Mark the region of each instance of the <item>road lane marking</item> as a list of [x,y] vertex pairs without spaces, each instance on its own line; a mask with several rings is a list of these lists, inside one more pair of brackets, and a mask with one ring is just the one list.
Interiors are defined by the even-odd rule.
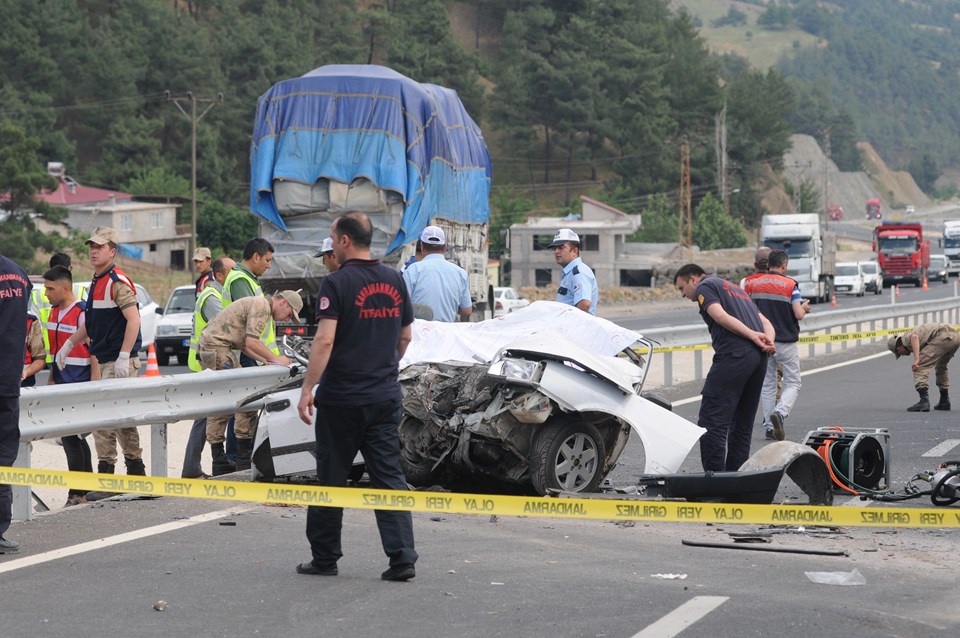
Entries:
[[960,439],[948,439],[921,455],[923,457],[938,457],[945,456],[947,453],[960,444]]
[[676,636],[715,609],[728,600],[730,597],[718,596],[699,596],[690,600],[639,632],[632,638],[671,638]]
[[155,526],[62,548],[6,562],[0,564],[0,574],[95,550],[104,548],[192,526],[201,523],[215,520],[255,509],[249,505],[241,505]]
[[[837,369],[851,365],[889,356],[890,352],[884,352],[875,354],[815,369],[802,372],[801,377]],[[701,400],[700,394],[695,396],[673,402],[672,405],[676,407],[697,402]]]

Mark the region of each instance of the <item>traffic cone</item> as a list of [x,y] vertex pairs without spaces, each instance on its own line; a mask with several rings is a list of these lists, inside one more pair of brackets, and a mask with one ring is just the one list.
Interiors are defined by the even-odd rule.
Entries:
[[895,294],[896,297],[900,297],[901,295],[900,288],[899,284],[895,284],[896,293]]
[[150,344],[148,350],[147,365],[144,377],[157,377],[161,376],[160,373],[157,360],[154,344]]
[[831,307],[835,308],[838,307],[836,292],[834,291],[831,296]]
[[926,291],[929,290],[928,286],[928,282],[926,274],[924,274],[923,281],[922,290]]

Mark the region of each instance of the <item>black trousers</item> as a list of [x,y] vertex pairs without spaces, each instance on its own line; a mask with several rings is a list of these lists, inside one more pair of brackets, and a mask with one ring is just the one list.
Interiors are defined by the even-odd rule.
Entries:
[[767,355],[758,349],[751,349],[732,354],[716,354],[702,390],[702,398],[698,424],[708,431],[700,439],[701,460],[704,471],[736,471],[749,458],[752,434],[767,365]]
[[[0,397],[0,466],[7,467],[12,466],[18,455],[20,434],[19,427],[19,397]],[[0,487],[0,538],[9,529],[12,518],[12,487],[3,483]]]
[[[345,485],[357,451],[362,451],[372,486],[378,489],[407,490],[407,483],[400,464],[400,442],[398,429],[401,412],[400,400],[392,400],[358,407],[345,407],[324,405],[318,410],[315,428],[316,440],[317,475],[320,485],[339,487]],[[335,564],[342,555],[341,538],[343,509],[339,508],[310,506],[307,513],[306,535],[311,547],[314,565]],[[374,510],[383,548],[391,566],[415,563],[419,555],[415,552],[411,513],[407,511]]]
[[[92,472],[91,450],[86,440],[79,435],[63,436],[61,439],[66,457],[68,470],[72,471],[87,472]],[[68,489],[68,497],[85,495],[88,490]]]

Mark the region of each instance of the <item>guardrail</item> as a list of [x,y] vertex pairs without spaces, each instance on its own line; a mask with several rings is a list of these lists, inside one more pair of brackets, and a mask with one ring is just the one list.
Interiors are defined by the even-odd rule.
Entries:
[[[240,408],[260,409],[267,394],[299,382],[304,370],[299,366],[290,367],[269,365],[241,369],[126,379],[112,379],[89,383],[50,385],[22,389],[20,403],[20,444],[15,466],[30,468],[31,441],[90,432],[94,430],[151,425],[151,476],[166,476],[167,460],[167,424],[188,419],[233,414]],[[30,487],[16,487],[14,491],[13,515],[15,520],[28,520],[32,514]]]
[[[901,329],[928,322],[960,323],[960,298],[954,297],[945,299],[874,306],[849,310],[838,310],[811,313],[801,323],[801,338],[813,335],[838,335],[852,331],[856,333],[867,331]],[[710,337],[706,325],[702,323],[642,331],[643,335],[656,341],[663,348],[679,348],[675,351],[669,350],[654,358],[651,373],[646,387],[670,386],[677,383],[703,379],[705,375],[703,357],[704,351],[710,351]],[[886,339],[878,337],[858,338],[854,335],[851,339],[839,339],[837,344],[827,339],[824,343],[811,343],[800,349],[802,358],[831,353],[838,347],[842,350],[867,343],[877,343]],[[662,378],[662,383],[657,384],[656,378]]]

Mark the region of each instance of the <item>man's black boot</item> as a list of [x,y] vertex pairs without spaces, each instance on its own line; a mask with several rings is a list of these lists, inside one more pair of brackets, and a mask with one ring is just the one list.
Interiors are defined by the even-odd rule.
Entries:
[[948,391],[949,390],[940,388],[940,398],[939,403],[934,406],[934,410],[945,411],[950,411],[951,407]]
[[217,476],[234,472],[236,469],[235,465],[227,457],[224,448],[224,443],[211,444],[212,462],[212,475]]
[[142,459],[131,459],[125,458],[125,462],[128,475],[142,476],[146,476],[145,467]]
[[102,460],[98,462],[98,467],[97,472],[101,474],[114,474],[115,465]]
[[237,438],[237,452],[236,471],[243,471],[250,470],[251,466],[251,458],[253,443],[253,439],[243,439]]
[[907,409],[908,412],[929,412],[930,410],[929,396],[928,389],[924,388],[917,390],[920,398],[918,402]]

